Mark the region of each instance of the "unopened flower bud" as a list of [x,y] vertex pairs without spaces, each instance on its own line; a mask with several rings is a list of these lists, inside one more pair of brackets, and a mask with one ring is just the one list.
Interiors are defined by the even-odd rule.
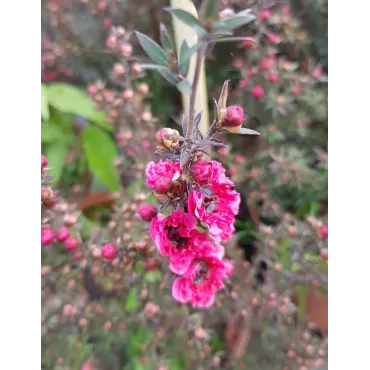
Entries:
[[126,58],[131,56],[132,54],[132,48],[131,44],[127,43],[123,43],[120,47],[120,54],[122,57],[126,57]]
[[172,138],[172,136],[178,136],[180,135],[178,131],[174,129],[168,128],[162,128],[156,133],[156,137],[158,144],[158,148],[163,149],[170,149],[174,146],[173,145],[178,143],[178,139]]
[[70,236],[64,241],[64,245],[67,250],[71,251],[77,249],[79,246],[79,241],[74,237]]
[[261,98],[264,94],[264,90],[262,86],[260,85],[256,85],[252,90],[252,95],[257,99]]
[[48,164],[48,161],[46,157],[45,156],[41,154],[41,167],[42,171]]
[[124,99],[128,101],[132,99],[134,95],[134,94],[133,90],[129,89],[126,90],[122,92],[124,93],[122,95]]
[[44,246],[50,244],[54,239],[55,234],[54,233],[53,229],[49,226],[47,226],[41,228],[41,245]]
[[227,8],[223,10],[218,14],[220,19],[220,20],[224,20],[229,18],[233,16],[235,13],[233,9]]
[[69,236],[70,235],[69,230],[67,227],[63,226],[61,227],[60,227],[56,235],[56,239],[60,242],[62,242],[66,240]]
[[113,260],[116,256],[118,252],[118,249],[111,243],[107,243],[102,246],[101,250],[103,258],[104,258],[108,260]]
[[106,46],[111,49],[115,49],[117,46],[117,37],[113,35],[109,35],[107,38],[106,42]]
[[321,238],[328,238],[328,226],[326,225],[324,225],[320,227],[318,233]]
[[230,106],[226,108],[226,113],[222,126],[224,128],[228,131],[234,133],[238,133],[244,121],[244,113],[243,109],[239,106]]
[[140,83],[139,85],[138,83],[137,90],[142,96],[146,96],[149,92],[149,88],[148,84],[144,83]]
[[271,17],[271,13],[270,9],[266,8],[261,10],[260,17],[259,17],[261,21],[265,21],[269,19]]
[[142,70],[141,66],[139,64],[135,63],[131,66],[131,69],[134,76],[139,76],[141,74]]
[[118,79],[122,79],[126,71],[125,66],[121,63],[115,63],[113,67],[113,76]]
[[160,194],[164,194],[168,192],[171,188],[172,186],[172,182],[171,178],[163,176],[161,177],[160,177],[155,181],[154,188],[156,193]]
[[150,221],[156,216],[158,212],[156,207],[153,205],[147,204],[143,204],[145,205],[141,205],[138,210],[139,215],[143,221]]

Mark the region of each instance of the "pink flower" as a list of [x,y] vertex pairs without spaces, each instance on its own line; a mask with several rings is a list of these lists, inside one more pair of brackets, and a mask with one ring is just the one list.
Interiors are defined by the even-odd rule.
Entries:
[[152,205],[148,204],[144,204],[139,207],[138,210],[139,215],[143,221],[150,221],[156,216],[158,212],[156,207]]
[[198,183],[200,185],[205,185],[209,183],[212,178],[212,162],[204,160],[198,160],[191,166],[190,173],[194,182]]
[[181,174],[181,170],[180,163],[176,162],[172,162],[168,160],[161,160],[157,163],[149,162],[146,169],[147,183],[151,188],[154,188],[155,183],[158,178],[163,177],[168,177],[172,179],[175,175],[176,177]]
[[207,241],[203,242],[197,257],[192,262],[182,277],[176,279],[172,287],[172,295],[178,302],[186,303],[190,302],[195,307],[204,307],[206,308],[212,306],[217,291],[224,288],[223,280],[229,277],[233,271],[233,266],[230,260],[221,260],[219,256],[215,254],[215,249],[213,243]]
[[53,240],[55,235],[53,230],[50,226],[46,226],[41,228],[41,245],[44,246],[50,244]]
[[233,225],[235,216],[238,212],[240,201],[240,197],[239,193],[231,189],[234,184],[225,174],[225,170],[219,162],[211,160],[212,166],[213,177],[209,187],[209,193],[199,192],[194,190],[190,193],[188,201],[188,208],[189,214],[194,215],[208,226],[211,237],[216,241],[228,241],[234,233],[235,229]]
[[106,243],[101,247],[102,257],[108,260],[111,260],[115,258],[118,252],[117,248],[111,243]]
[[194,229],[197,222],[194,217],[179,210],[173,212],[167,217],[159,213],[152,221],[150,225],[150,234],[155,242],[159,252],[164,256],[168,256],[170,259],[170,268],[174,273],[181,274],[188,268],[193,258],[200,241],[206,239],[206,234],[203,234]]

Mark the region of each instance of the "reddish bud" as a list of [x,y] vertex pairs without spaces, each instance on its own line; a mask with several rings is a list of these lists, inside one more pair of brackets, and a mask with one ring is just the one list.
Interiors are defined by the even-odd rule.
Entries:
[[41,154],[41,169],[43,169],[48,165],[48,161],[46,157],[45,156]]
[[200,185],[205,185],[209,183],[212,178],[212,166],[211,162],[203,160],[198,160],[191,166],[190,173],[192,179]]
[[131,56],[132,54],[132,48],[131,44],[127,43],[123,43],[120,47],[120,54],[122,57],[126,57],[126,58]]
[[60,227],[56,235],[56,239],[60,242],[62,242],[66,240],[69,236],[70,235],[69,230],[67,227],[63,226],[61,227]]
[[226,115],[223,123],[223,127],[230,132],[234,133],[239,131],[244,121],[244,114],[243,109],[239,106],[230,106],[226,108]]
[[247,87],[249,83],[249,81],[245,79],[243,79],[239,81],[239,87],[243,89]]
[[41,228],[41,245],[45,246],[46,245],[50,244],[53,240],[55,235],[53,230],[50,226],[46,226]]
[[168,192],[170,190],[172,186],[172,182],[171,178],[162,176],[163,177],[159,177],[155,182],[154,187],[156,193],[160,194],[164,194]]
[[133,98],[134,94],[133,90],[129,89],[128,89],[124,91],[122,95],[125,100],[131,100]]
[[269,80],[273,83],[277,82],[279,78],[279,74],[276,72],[271,72],[269,75]]
[[113,35],[109,35],[107,38],[106,43],[107,47],[111,49],[115,49],[117,46],[117,37]]
[[270,59],[264,59],[260,62],[259,66],[261,70],[268,70],[272,67],[271,66],[272,63]]
[[107,259],[108,260],[113,260],[116,256],[118,252],[118,249],[111,243],[107,243],[103,245],[101,249],[103,258]]
[[79,242],[75,237],[69,236],[69,238],[68,236],[64,242],[64,245],[67,250],[71,251],[77,249],[79,246]]
[[262,9],[261,14],[260,12],[260,17],[259,17],[261,21],[265,21],[267,20],[271,17],[271,13],[270,9],[265,8],[267,9]]
[[107,3],[103,1],[99,1],[98,6],[97,8],[99,12],[104,12],[107,8]]
[[244,156],[243,156],[239,154],[235,156],[235,163],[236,163],[240,164],[244,162],[245,159]]
[[267,38],[267,41],[271,44],[277,44],[279,40],[279,36],[278,35],[274,33],[270,33]]
[[319,236],[322,238],[328,238],[328,225],[324,225],[319,228]]
[[234,67],[238,69],[241,69],[243,67],[244,63],[243,59],[239,59],[241,58],[237,59],[236,59],[233,64]]
[[151,112],[147,111],[143,113],[141,117],[141,119],[145,122],[149,122],[151,121],[153,117]]
[[230,167],[229,172],[231,176],[235,176],[236,175],[238,171],[236,167]]
[[260,85],[256,85],[252,90],[252,95],[257,99],[261,98],[264,94],[264,88]]
[[150,221],[156,216],[158,212],[156,207],[153,205],[147,204],[145,204],[138,207],[138,213],[140,217],[143,221]]
[[246,71],[248,77],[252,77],[255,73],[255,69],[253,67],[249,67]]
[[251,48],[255,47],[256,43],[254,40],[244,40],[243,42],[243,46],[247,48]]
[[148,84],[144,83],[140,83],[137,87],[137,90],[141,95],[146,96],[149,92],[149,88]]
[[293,94],[297,96],[301,94],[302,92],[302,87],[298,85],[297,85],[293,87],[291,91],[292,91]]
[[180,135],[178,131],[174,129],[168,128],[161,128],[156,134],[156,138],[158,143],[158,147],[162,149],[170,149],[174,146],[173,145],[178,143],[178,139],[172,138],[172,136],[178,136]]
[[321,77],[323,73],[322,69],[319,67],[317,67],[317,69],[316,67],[312,73],[312,76],[317,79]]
[[112,26],[112,20],[109,18],[104,18],[103,23],[105,29],[110,29]]
[[49,199],[53,197],[53,191],[49,188],[44,187],[42,188],[41,189],[41,201],[44,202],[44,201]]
[[121,79],[124,75],[126,71],[126,70],[123,64],[121,63],[115,63],[113,67],[113,76],[117,78],[117,79]]

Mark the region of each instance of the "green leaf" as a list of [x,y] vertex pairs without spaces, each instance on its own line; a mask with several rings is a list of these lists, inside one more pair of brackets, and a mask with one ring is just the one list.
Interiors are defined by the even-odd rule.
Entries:
[[181,45],[179,58],[180,64],[180,70],[183,75],[186,76],[188,73],[190,62],[189,51],[190,49],[185,39],[184,39]]
[[47,123],[42,123],[41,126],[41,141],[44,143],[50,143],[62,141],[66,141],[67,136],[60,127],[55,124]]
[[48,95],[48,90],[46,85],[42,84],[41,85],[41,116],[43,120],[48,121],[50,116],[49,110]]
[[148,283],[153,283],[159,281],[160,281],[161,277],[161,272],[157,270],[155,271],[149,271],[145,273],[144,277],[145,281],[150,282]]
[[112,192],[119,190],[120,186],[119,176],[116,168],[114,165],[114,161],[118,155],[116,147],[113,141],[108,134],[96,127],[90,126],[83,131],[83,145],[90,170],[95,173],[103,184],[108,186]]
[[240,134],[247,135],[261,135],[260,133],[254,130],[245,128],[242,127],[238,133]]
[[212,40],[216,43],[234,42],[245,41],[256,41],[252,38],[248,37],[236,37],[238,36],[234,37],[219,38]]
[[105,129],[112,131],[112,127],[106,123],[106,116],[104,112],[97,110],[94,106],[93,102],[85,93],[85,92],[74,86],[62,83],[57,83],[49,86],[48,91],[49,104],[56,109],[62,112],[69,113],[82,116],[88,120],[93,122]]
[[158,70],[158,71],[161,75],[164,78],[170,83],[173,85],[176,85],[178,83],[178,79],[177,79],[176,75],[172,74],[171,72],[162,70]]
[[203,16],[204,19],[209,19],[215,12],[217,1],[213,0],[203,0],[203,1],[200,12]]
[[48,159],[48,166],[51,168],[50,175],[54,177],[51,181],[52,184],[56,185],[61,177],[65,163],[65,159],[67,152],[68,148],[67,143],[63,142],[58,142],[47,146],[45,155]]
[[140,44],[149,57],[157,64],[164,66],[168,65],[166,53],[165,52],[156,42],[146,35],[141,33],[137,31],[135,31],[135,32]]
[[180,53],[180,67],[182,63],[183,64],[188,65],[188,70],[191,56],[197,51],[199,50],[203,43],[199,42],[196,44],[190,48],[189,47],[187,43],[186,46],[183,46],[184,42],[181,46]]
[[168,67],[163,66],[155,64],[140,64],[141,69],[154,70],[169,71]]
[[193,15],[181,9],[167,8],[164,9],[172,14],[181,21],[187,25],[193,28],[199,36],[203,36],[207,34],[207,32],[202,26],[197,18]]
[[174,44],[170,35],[167,29],[163,23],[161,23],[160,26],[160,38],[162,46],[165,50],[174,50]]
[[183,93],[190,94],[192,89],[191,85],[190,85],[189,81],[185,80],[184,80],[180,82],[176,85],[176,86],[179,91]]
[[289,248],[290,243],[289,239],[284,239],[280,241],[279,241],[276,248],[278,252],[280,261],[284,269],[284,271],[290,271],[290,253],[288,248]]
[[129,293],[126,298],[125,305],[125,310],[128,312],[133,312],[136,308],[138,304],[137,296],[137,292],[136,288],[131,288],[130,292]]
[[251,10],[247,9],[238,13],[231,17],[224,20],[221,20],[213,22],[212,27],[214,30],[225,29],[229,29],[231,30],[247,24],[256,19],[255,15],[250,14]]

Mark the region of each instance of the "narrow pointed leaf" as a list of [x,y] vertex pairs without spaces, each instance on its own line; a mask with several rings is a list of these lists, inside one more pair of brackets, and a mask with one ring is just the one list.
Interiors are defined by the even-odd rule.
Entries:
[[[224,83],[217,105],[217,110],[219,116],[222,109],[226,109],[226,108],[228,93],[228,86],[229,80],[226,80]],[[220,117],[219,118],[220,120]]]
[[211,17],[215,12],[217,1],[213,0],[203,0],[203,1],[200,12],[205,20]]
[[135,31],[136,34],[140,44],[149,57],[157,64],[165,66],[167,66],[167,57],[165,52],[164,51],[156,42],[146,35],[141,33],[137,31]]
[[197,129],[202,118],[203,112],[203,110],[201,111],[195,116],[194,120],[194,124]]
[[174,44],[170,35],[167,29],[164,24],[161,23],[160,26],[160,38],[162,46],[165,50],[174,50]]
[[229,18],[224,20],[221,20],[213,22],[212,27],[214,30],[225,29],[227,30],[234,29],[249,23],[256,19],[254,15],[250,13],[251,11],[252,10],[248,9],[247,10],[240,12]]
[[245,41],[254,41],[255,43],[255,39],[248,37],[227,37],[225,38],[221,38],[212,40],[216,43],[234,42]]
[[143,69],[150,70],[154,70],[169,71],[168,67],[160,65],[154,64],[140,64],[140,67]]
[[168,71],[162,70],[158,70],[158,71],[161,75],[164,78],[173,85],[176,85],[178,82],[177,77],[175,75]]
[[183,50],[182,53],[180,50],[180,55],[181,59],[180,64],[184,63],[185,64],[190,62],[190,59],[193,54],[202,46],[202,43],[198,43],[193,46]]
[[182,80],[184,81],[178,82],[176,86],[179,91],[183,93],[190,94],[192,89],[191,85],[190,84],[187,80]]
[[165,10],[172,14],[181,21],[187,25],[193,28],[199,36],[203,36],[208,33],[207,32],[202,26],[197,18],[193,15],[185,11],[180,9],[170,8],[165,8]]
[[188,73],[190,63],[189,50],[190,49],[185,39],[184,39],[181,45],[179,58],[180,64],[180,70],[183,75],[186,76]]
[[250,135],[261,135],[260,133],[254,130],[245,128],[240,128],[239,134]]
[[46,85],[42,84],[41,85],[41,116],[43,120],[48,121],[50,116],[49,111],[48,94],[48,90]]

